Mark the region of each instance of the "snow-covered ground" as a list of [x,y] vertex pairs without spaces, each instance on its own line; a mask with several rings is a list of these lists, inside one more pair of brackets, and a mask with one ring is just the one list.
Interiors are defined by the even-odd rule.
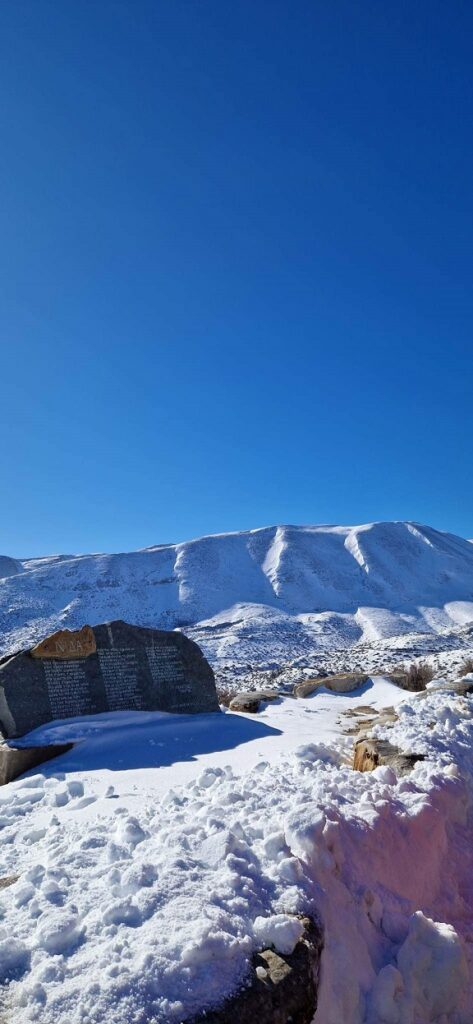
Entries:
[[[353,693],[343,696],[321,689],[316,697],[300,700],[289,698],[266,704],[259,714],[241,714],[222,709],[222,714],[190,715],[138,712],[118,712],[63,721],[42,726],[15,743],[20,746],[75,742],[78,746],[43,770],[47,773],[67,772],[67,777],[93,787],[97,796],[112,784],[130,810],[145,798],[164,795],[170,788],[192,782],[204,769],[227,768],[238,773],[251,769],[264,759],[275,764],[280,756],[291,752],[305,743],[317,743],[343,751],[352,751],[353,739],[343,735],[340,719],[341,713],[360,705],[368,705],[376,709],[397,704],[405,695],[402,690],[382,678],[377,678]],[[108,800],[101,808],[109,808]]]
[[464,539],[415,523],[390,522],[350,526],[281,526],[207,537],[176,545],[165,545],[125,554],[61,555],[17,561],[7,558],[0,559],[0,653],[13,651],[65,626],[73,628],[119,618],[146,626],[180,628],[200,644],[224,685],[233,686],[256,673],[312,664],[333,672],[348,658],[366,658],[370,670],[390,667],[394,660],[430,651],[473,651],[473,545]]
[[[296,939],[289,914],[308,911],[319,915],[326,931],[316,1024],[472,1024],[473,1000],[470,969],[473,935],[472,732],[471,700],[433,691],[428,698],[402,692],[380,677],[352,695],[317,693],[305,700],[284,699],[255,716],[226,713],[195,718],[125,713],[41,727],[35,739],[81,739],[72,752],[0,790],[2,876],[20,876],[0,893],[0,969],[4,984],[0,1019],[21,1024],[155,1024],[184,1021],[201,1008],[216,1004],[246,979],[251,952],[273,940],[286,948]],[[409,776],[399,779],[389,767],[367,774],[354,773],[342,760],[353,740],[342,732],[351,720],[342,713],[363,704],[378,707],[396,704],[399,719],[389,736],[403,748],[427,755]]]
[[[316,1024],[466,1024],[473,1020],[472,950],[473,936],[473,777],[471,700],[433,691],[427,698],[397,690],[381,674],[401,663],[421,658],[452,680],[473,652],[473,545],[461,538],[412,523],[377,523],[354,527],[272,527],[117,555],[57,556],[19,560],[0,558],[0,655],[28,645],[56,629],[121,618],[145,626],[182,629],[203,648],[222,687],[268,684],[283,689],[316,672],[361,670],[372,674],[372,681],[359,692],[343,695],[320,691],[303,701],[286,695],[255,716],[229,713],[193,717],[124,712],[42,726],[27,742],[76,741],[73,751],[0,790],[0,1021],[4,1024],[177,1024],[231,994],[247,976],[252,952],[272,941],[286,949],[295,939],[293,913],[318,914],[326,931]],[[399,721],[386,735],[404,750],[426,754],[409,776],[398,779],[389,767],[362,776],[347,765],[353,742],[347,712],[361,705],[379,708],[396,704]]]

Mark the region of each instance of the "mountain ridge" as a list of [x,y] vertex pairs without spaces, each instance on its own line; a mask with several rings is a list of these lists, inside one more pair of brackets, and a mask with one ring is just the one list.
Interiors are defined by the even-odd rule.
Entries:
[[155,545],[132,552],[45,556],[31,559],[0,559],[9,571],[0,581],[0,651],[6,653],[57,629],[119,618],[145,625],[186,629],[215,661],[248,658],[265,661],[272,648],[277,660],[285,650],[292,655],[309,648],[322,649],[328,645],[350,646],[360,641],[384,639],[412,632],[437,633],[473,622],[473,547],[469,540],[411,521],[382,521],[352,526],[286,524],[205,536],[176,544]]

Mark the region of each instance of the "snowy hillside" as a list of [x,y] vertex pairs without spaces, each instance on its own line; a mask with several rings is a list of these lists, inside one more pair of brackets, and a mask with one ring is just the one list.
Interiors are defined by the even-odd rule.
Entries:
[[0,650],[5,653],[23,646],[57,628],[120,618],[143,625],[183,629],[200,643],[215,667],[251,665],[265,667],[349,647],[407,639],[410,650],[412,637],[428,637],[425,649],[435,648],[435,636],[451,636],[473,621],[473,545],[462,538],[413,523],[389,522],[350,527],[330,526],[303,527],[283,526],[206,537],[186,543],[160,546],[125,554],[64,555],[18,561],[0,558]]
[[[459,538],[407,522],[354,527],[282,527],[204,538],[193,542],[119,555],[63,556],[3,563],[7,571],[0,583],[2,649],[14,649],[55,628],[122,617],[133,622],[181,628],[200,642],[224,681],[232,682],[275,665],[289,681],[320,661],[333,667],[342,659],[371,673],[359,689],[343,695],[321,687],[305,699],[283,694],[254,714],[181,715],[128,711],[51,722],[18,740],[18,746],[73,742],[73,749],[1,788],[0,1019],[21,1024],[180,1024],[234,996],[252,977],[253,954],[269,946],[289,954],[301,933],[298,915],[310,914],[320,921],[324,941],[314,1024],[471,1024],[473,1002],[472,906],[473,848],[472,702],[438,679],[423,693],[407,693],[372,666],[410,654],[448,660],[451,684],[453,659],[473,650],[473,545]],[[408,776],[382,764],[369,773],[352,770],[356,722],[418,759]],[[389,706],[389,719],[376,714]]]

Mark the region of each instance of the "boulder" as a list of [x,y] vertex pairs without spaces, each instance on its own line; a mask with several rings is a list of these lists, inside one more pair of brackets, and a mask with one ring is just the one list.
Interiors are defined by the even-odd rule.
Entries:
[[37,747],[16,748],[3,741],[0,745],[0,787],[12,781],[31,769],[68,751],[74,747],[72,743],[59,744]]
[[283,955],[269,949],[255,955],[252,960],[251,973],[248,985],[227,1000],[220,1009],[208,1011],[194,1018],[191,1024],[262,1024],[311,1024],[317,1007],[317,990],[320,959],[323,946],[322,929],[311,919],[306,917],[302,919],[305,931],[291,954]]
[[261,690],[259,691],[250,691],[238,693],[231,700],[229,704],[229,710],[245,713],[258,713],[261,703],[277,700],[280,696],[278,692],[273,690]]
[[164,631],[136,626],[118,620],[92,627],[86,626],[76,631],[62,630],[48,637],[31,649],[12,656],[0,663],[0,732],[7,738],[22,736],[41,725],[53,720],[120,710],[162,711],[188,714],[220,711],[213,672],[198,646],[180,632]]
[[294,690],[294,695],[298,698],[303,698],[308,696],[322,687],[338,693],[347,693],[359,688],[367,682],[369,678],[368,674],[360,673],[340,673],[329,676],[305,680],[295,685]]
[[376,739],[372,737],[358,739],[355,745],[353,763],[354,770],[362,772],[371,771],[381,765],[386,765],[392,768],[399,775],[404,775],[411,771],[416,762],[424,759],[424,754],[404,753],[387,741]]

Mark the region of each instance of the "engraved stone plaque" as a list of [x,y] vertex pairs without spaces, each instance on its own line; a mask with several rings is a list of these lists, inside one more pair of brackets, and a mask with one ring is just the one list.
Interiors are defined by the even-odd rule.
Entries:
[[0,665],[0,732],[6,737],[19,737],[48,721],[111,711],[135,710],[140,711],[166,711],[172,713],[199,713],[219,710],[213,672],[198,646],[181,633],[134,626],[119,620],[92,627],[88,626],[76,631],[62,630],[45,639],[32,649],[13,656]]
[[77,631],[60,630],[44,640],[31,649],[31,655],[36,658],[51,659],[49,658],[69,660],[86,657],[96,651],[96,644],[93,629],[87,625]]

